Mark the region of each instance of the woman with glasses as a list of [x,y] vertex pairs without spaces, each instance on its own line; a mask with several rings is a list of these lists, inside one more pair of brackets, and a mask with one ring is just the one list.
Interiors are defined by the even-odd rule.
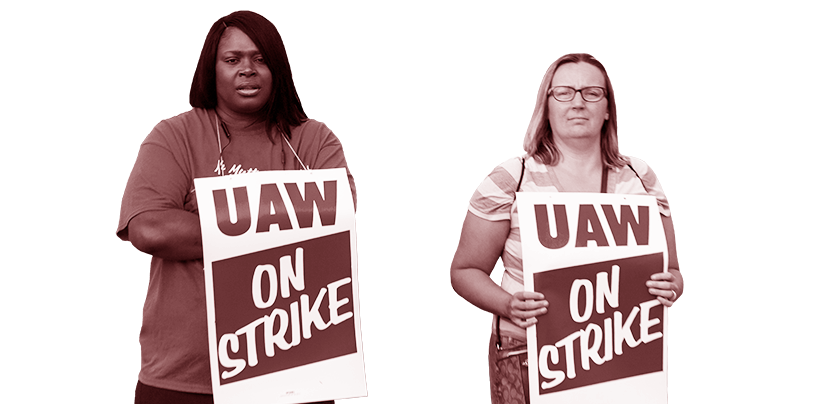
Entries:
[[[475,306],[494,314],[493,333],[490,344],[490,363],[491,397],[494,404],[525,402],[529,401],[527,378],[526,328],[536,323],[536,317],[547,312],[549,304],[541,293],[523,291],[522,257],[515,201],[516,192],[599,192],[652,195],[656,197],[666,235],[669,252],[669,272],[654,274],[644,287],[664,305],[670,306],[683,294],[683,279],[677,262],[673,228],[668,202],[654,173],[643,161],[619,154],[617,141],[616,108],[613,89],[605,69],[601,63],[588,54],[569,54],[560,58],[549,67],[540,86],[535,107],[524,141],[525,156],[509,159],[494,169],[473,194],[463,226],[458,247],[451,265],[451,283],[456,292]],[[500,286],[489,277],[496,262],[501,257],[505,270]],[[509,356],[512,360],[495,360]]]

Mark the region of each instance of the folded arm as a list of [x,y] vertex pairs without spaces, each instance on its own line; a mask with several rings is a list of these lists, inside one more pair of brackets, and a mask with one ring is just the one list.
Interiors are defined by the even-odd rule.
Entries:
[[131,220],[126,230],[128,239],[138,250],[154,256],[168,260],[182,261],[199,259],[203,258],[200,223],[198,215],[184,210],[174,209],[151,211],[140,213]]

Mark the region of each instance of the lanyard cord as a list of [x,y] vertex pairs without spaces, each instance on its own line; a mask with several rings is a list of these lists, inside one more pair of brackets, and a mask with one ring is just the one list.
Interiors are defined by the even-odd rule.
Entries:
[[219,176],[224,176],[225,167],[224,163],[223,154],[223,149],[221,143],[221,139],[219,131],[219,117],[217,112],[216,115],[216,122],[215,120],[217,139],[219,156],[219,160],[217,162],[217,166],[214,171],[218,173]]
[[[223,148],[221,144],[221,138],[219,130],[219,117],[217,112],[216,115],[216,119],[215,123],[217,139],[219,156],[219,160],[217,162],[217,166],[215,170],[220,176],[224,175],[225,168],[223,156]],[[310,170],[309,166],[305,165],[297,153],[284,133],[283,132],[282,137],[288,145],[290,149],[299,163],[303,170]]]
[[306,165],[305,165],[296,152],[284,133],[283,132],[282,137],[288,145],[290,149],[295,156],[295,157],[299,162],[303,170],[310,170],[310,168]]

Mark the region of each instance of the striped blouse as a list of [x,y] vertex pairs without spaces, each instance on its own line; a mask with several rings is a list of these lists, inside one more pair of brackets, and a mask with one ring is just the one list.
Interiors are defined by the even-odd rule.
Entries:
[[[505,269],[501,287],[511,294],[523,290],[522,255],[515,194],[520,176],[523,180],[519,192],[559,192],[562,187],[551,166],[546,165],[534,159],[525,157],[525,171],[522,177],[522,158],[513,158],[504,162],[495,168],[479,186],[470,201],[469,211],[479,217],[491,221],[510,220],[511,227],[501,255],[502,262]],[[670,216],[669,203],[655,174],[644,161],[629,156],[631,166],[609,169],[606,188],[609,193],[614,193],[655,196],[661,215]],[[507,319],[501,319],[501,330],[503,335],[525,340],[526,336],[525,330],[515,325]]]

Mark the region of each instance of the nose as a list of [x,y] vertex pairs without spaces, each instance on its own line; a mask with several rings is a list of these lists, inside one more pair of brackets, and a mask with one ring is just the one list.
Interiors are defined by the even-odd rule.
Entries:
[[571,105],[575,108],[584,108],[585,106],[585,101],[582,94],[581,89],[574,94],[574,97],[572,101],[571,100]]
[[245,58],[241,61],[240,66],[239,75],[245,77],[251,77],[257,74],[254,68],[253,62],[247,58]]

